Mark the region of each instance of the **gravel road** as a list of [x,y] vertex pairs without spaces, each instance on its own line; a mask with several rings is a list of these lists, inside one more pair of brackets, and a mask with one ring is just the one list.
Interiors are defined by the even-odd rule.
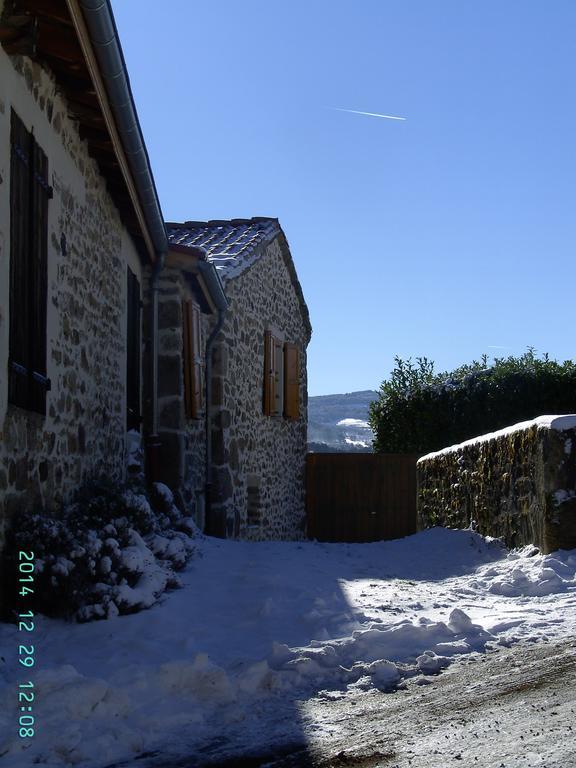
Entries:
[[326,692],[305,705],[303,731],[307,744],[272,748],[265,754],[237,754],[223,759],[207,761],[187,760],[178,764],[178,768],[327,768],[446,768],[461,766],[477,768],[576,768],[576,639],[534,645],[520,645],[455,663],[440,675],[428,678],[425,685],[409,680],[405,689],[388,694],[373,690],[339,696]]

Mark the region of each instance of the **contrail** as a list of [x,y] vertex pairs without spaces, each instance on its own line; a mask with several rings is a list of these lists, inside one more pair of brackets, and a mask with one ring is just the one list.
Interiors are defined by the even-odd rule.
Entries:
[[512,348],[510,346],[492,345],[487,345],[488,348],[497,349],[508,349]]
[[387,119],[404,121],[408,118],[403,117],[387,115],[378,113],[374,113],[368,112],[349,109],[332,107],[325,107],[325,108],[333,110],[356,114],[370,116]]

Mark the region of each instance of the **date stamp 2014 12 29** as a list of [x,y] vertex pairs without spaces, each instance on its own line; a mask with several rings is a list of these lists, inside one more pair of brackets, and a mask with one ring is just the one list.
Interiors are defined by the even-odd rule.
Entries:
[[[34,682],[29,680],[18,684],[19,734],[21,738],[32,738],[35,733],[35,717],[33,713],[33,704],[35,699]],[[18,649],[19,663],[26,668],[31,668],[35,665],[34,645],[28,641],[33,639],[34,627],[34,613],[30,610],[26,611],[20,610],[18,614],[18,630],[27,634],[24,644],[20,644]],[[34,552],[19,551],[18,574],[19,596],[25,600],[27,596],[34,593]]]

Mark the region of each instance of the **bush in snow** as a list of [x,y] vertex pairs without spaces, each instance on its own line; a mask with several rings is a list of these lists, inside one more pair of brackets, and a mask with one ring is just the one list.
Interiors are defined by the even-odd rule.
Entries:
[[449,373],[435,373],[433,362],[424,357],[415,361],[395,358],[395,367],[390,378],[381,385],[378,400],[371,404],[369,422],[375,434],[374,447],[375,452],[402,452],[424,454],[545,414],[576,413],[576,363],[568,360],[561,364],[544,356],[540,359],[530,347],[524,355],[518,357],[496,358],[490,366],[486,355]]
[[104,481],[87,484],[78,492],[72,503],[52,513],[40,509],[18,514],[17,523],[8,533],[4,569],[9,594],[15,594],[24,585],[16,583],[17,566],[16,558],[19,551],[33,551],[35,556],[34,593],[27,595],[27,604],[36,612],[83,621],[129,613],[151,606],[167,589],[180,586],[176,572],[183,567],[195,549],[191,538],[198,533],[190,518],[184,518],[174,503],[170,490],[162,484],[154,484],[150,495],[140,486],[121,486]]

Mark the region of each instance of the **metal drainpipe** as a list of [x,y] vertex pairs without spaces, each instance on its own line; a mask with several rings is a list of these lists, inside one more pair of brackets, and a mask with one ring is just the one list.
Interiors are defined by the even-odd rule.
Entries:
[[150,281],[150,334],[149,353],[151,362],[150,379],[151,395],[150,400],[151,404],[150,431],[147,438],[146,454],[147,458],[147,477],[151,483],[157,481],[159,476],[159,454],[161,445],[158,435],[158,280],[165,261],[165,254],[161,254],[154,265]]
[[212,371],[212,350],[216,337],[222,328],[225,315],[225,310],[219,308],[217,324],[212,331],[206,343],[206,368],[205,372],[206,394],[206,433],[205,504],[205,525],[206,533],[213,535],[222,535],[222,532],[216,530],[211,512],[212,500],[212,452],[211,429],[211,393]]

